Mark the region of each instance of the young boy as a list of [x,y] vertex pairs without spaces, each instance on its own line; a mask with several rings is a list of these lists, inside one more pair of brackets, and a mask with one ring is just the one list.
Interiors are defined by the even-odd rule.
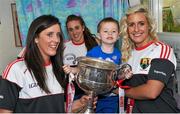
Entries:
[[[100,45],[95,47],[88,51],[86,56],[96,58],[105,60],[113,62],[118,65],[122,64],[121,63],[121,52],[116,48],[114,46],[116,42],[119,38],[119,32],[120,30],[118,21],[110,17],[108,17],[103,19],[98,23],[97,29],[101,43]],[[118,104],[119,99],[118,92],[112,90],[112,91],[106,94],[100,95],[98,96],[98,100],[96,108],[96,113],[117,113],[118,111]],[[66,74],[71,73],[75,74],[79,72],[79,70],[76,66],[76,68],[72,68],[68,65],[64,65],[63,68]],[[131,78],[131,72],[127,72],[125,77],[122,78],[127,79]],[[115,92],[116,94],[113,93]]]
[[[89,51],[88,51],[86,56],[91,57],[97,58],[113,62],[116,64],[121,64],[121,52],[116,48],[114,46],[116,42],[119,38],[119,25],[118,21],[110,17],[109,17],[102,19],[99,23],[97,27],[97,31],[100,39],[101,40],[101,44],[100,45],[95,47]],[[112,92],[112,91],[106,94],[100,95],[98,96],[98,100],[96,109],[96,113],[117,113],[118,111],[118,95],[113,93]]]

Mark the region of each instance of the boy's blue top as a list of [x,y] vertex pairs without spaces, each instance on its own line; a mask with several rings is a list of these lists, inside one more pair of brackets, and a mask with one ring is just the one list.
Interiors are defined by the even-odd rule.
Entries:
[[91,57],[97,58],[113,62],[116,64],[119,64],[117,65],[121,64],[121,52],[116,48],[115,47],[112,53],[106,53],[102,51],[101,46],[97,46],[91,49],[91,50],[87,52],[86,56]]
[[[99,95],[96,109],[96,113],[117,113],[118,111],[118,95],[114,94],[111,91],[103,95]],[[115,47],[112,53],[104,53],[101,48],[101,46],[97,46],[95,47],[89,51],[87,52],[86,56],[97,58],[110,61],[115,63],[116,64],[121,64],[121,52],[116,48]]]

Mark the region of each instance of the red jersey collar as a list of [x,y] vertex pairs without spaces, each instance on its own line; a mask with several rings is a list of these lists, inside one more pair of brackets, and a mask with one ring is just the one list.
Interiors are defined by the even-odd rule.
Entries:
[[145,45],[141,47],[136,47],[134,48],[138,51],[142,50],[146,48],[153,43],[155,42],[153,41],[151,41]]
[[85,42],[84,41],[80,43],[73,42],[72,40],[71,40],[74,45],[81,45]]
[[44,64],[45,67],[51,65],[51,61],[49,61],[49,62]]

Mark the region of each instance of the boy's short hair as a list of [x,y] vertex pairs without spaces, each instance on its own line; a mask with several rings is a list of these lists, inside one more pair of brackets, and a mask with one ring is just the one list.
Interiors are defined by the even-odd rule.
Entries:
[[119,23],[117,20],[111,17],[105,17],[107,18],[103,18],[98,24],[97,29],[98,34],[99,33],[102,23],[111,22],[115,23],[116,25],[117,23],[118,28],[118,32],[120,30]]

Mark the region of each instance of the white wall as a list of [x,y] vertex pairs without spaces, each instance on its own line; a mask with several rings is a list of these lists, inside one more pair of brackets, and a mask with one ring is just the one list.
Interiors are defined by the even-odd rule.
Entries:
[[3,71],[7,64],[16,58],[18,53],[19,53],[21,49],[20,47],[16,47],[15,44],[14,37],[13,24],[11,10],[11,3],[15,1],[13,0],[0,0],[0,23],[1,21],[0,28],[0,75],[1,75]]

